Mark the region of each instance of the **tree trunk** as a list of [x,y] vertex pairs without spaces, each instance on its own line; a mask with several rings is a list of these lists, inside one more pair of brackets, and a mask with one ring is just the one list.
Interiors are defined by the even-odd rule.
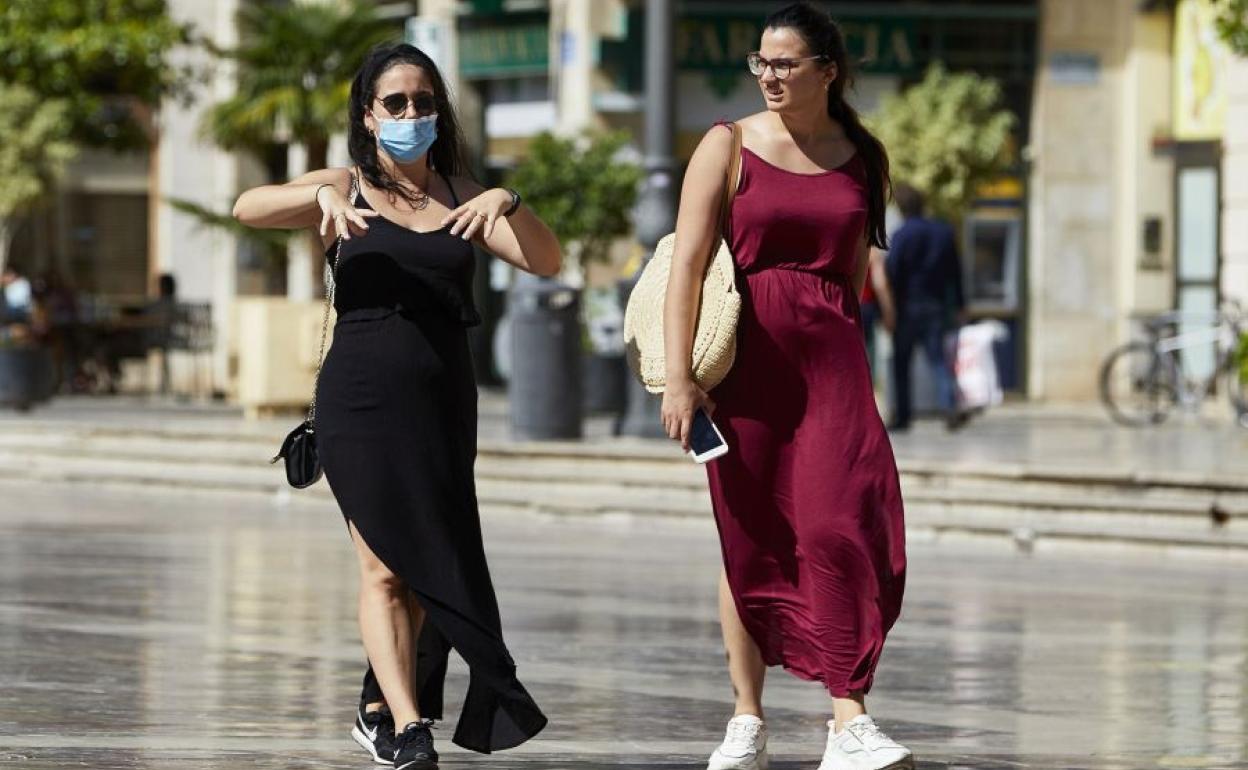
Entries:
[[12,235],[15,228],[13,217],[0,217],[0,270],[2,272],[7,263]]

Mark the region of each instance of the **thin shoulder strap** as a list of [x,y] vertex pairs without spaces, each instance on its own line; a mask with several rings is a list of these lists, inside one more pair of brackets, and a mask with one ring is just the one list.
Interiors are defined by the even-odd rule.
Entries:
[[742,131],[739,123],[733,122],[728,125],[732,132],[732,145],[727,172],[727,182],[721,208],[721,231],[726,236],[731,207],[739,186],[742,149]]
[[[348,168],[350,179],[350,183],[347,198],[353,207],[357,206],[357,199],[363,199],[360,181],[361,176],[358,167]],[[365,205],[371,209],[371,206],[364,200]]]
[[453,202],[453,207],[457,208],[460,204],[458,197],[451,182],[450,177],[443,175],[442,176],[451,194]]

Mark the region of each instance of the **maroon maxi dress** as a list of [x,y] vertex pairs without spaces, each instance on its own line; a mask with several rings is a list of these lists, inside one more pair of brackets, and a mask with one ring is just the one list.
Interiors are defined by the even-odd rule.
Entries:
[[706,467],[729,585],[742,621],[769,665],[782,665],[800,678],[822,682],[835,698],[870,689],[885,636],[899,616],[906,566],[902,499],[892,449],[874,401],[852,274],[867,220],[865,168],[858,154],[838,168],[812,174],[785,171],[743,148],[739,191],[731,207],[727,231],[743,300],[735,362],[729,376],[709,394],[716,405],[714,417],[731,449]]

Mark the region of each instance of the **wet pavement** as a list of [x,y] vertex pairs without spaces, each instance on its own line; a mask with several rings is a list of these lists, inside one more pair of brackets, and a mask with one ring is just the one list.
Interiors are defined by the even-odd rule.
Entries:
[[[279,507],[246,495],[151,492],[0,482],[0,768],[364,768],[372,766],[347,737],[363,662],[355,620],[355,566],[342,521],[331,504],[301,497]],[[994,545],[913,544],[907,604],[886,648],[869,707],[889,732],[915,749],[921,768],[1248,768],[1248,569],[1226,563],[1111,554],[1039,553],[1027,557]],[[519,750],[486,758],[450,745],[451,724],[436,730],[445,768],[503,769],[702,768],[731,711],[715,614],[714,590],[718,553],[711,522],[620,518],[602,520],[493,515],[483,522],[508,639],[522,678],[552,720],[546,731]],[[821,752],[828,701],[819,687],[773,670],[766,696],[776,770],[815,769]],[[467,677],[461,666],[452,672],[447,716],[455,716]]]

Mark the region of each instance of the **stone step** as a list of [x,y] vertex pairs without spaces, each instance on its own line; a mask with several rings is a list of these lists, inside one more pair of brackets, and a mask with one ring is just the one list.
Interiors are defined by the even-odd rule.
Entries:
[[[702,515],[709,510],[709,498],[700,467],[690,471],[675,463],[664,469],[664,479],[648,475],[650,470],[619,463],[608,473],[591,474],[602,469],[569,463],[544,463],[518,458],[483,457],[476,467],[480,497],[511,505],[549,506],[563,512],[631,511],[675,515]],[[222,461],[181,456],[171,450],[167,456],[125,454],[91,446],[18,448],[0,445],[0,473],[59,481],[123,480],[137,484],[210,489],[224,487],[268,493],[285,483],[280,466],[272,466],[254,454],[244,458],[231,456]],[[953,485],[914,483],[903,474],[903,490],[909,508],[921,505],[954,513],[974,508],[1061,512],[1070,514],[1127,517],[1147,517],[1189,522],[1248,521],[1248,504],[1236,498],[1218,503],[1196,496],[1087,495],[1080,489],[1067,490],[1055,483],[1026,491],[997,484],[976,484],[966,481]]]
[[[569,443],[518,444],[503,442],[483,442],[478,456],[477,475],[501,478],[538,478],[554,482],[598,481],[607,478],[620,485],[705,487],[705,471],[668,445],[613,443],[609,445]],[[907,492],[930,489],[982,488],[997,485],[1019,495],[1043,494],[1054,486],[1081,494],[1145,500],[1152,498],[1185,498],[1206,500],[1215,495],[1230,509],[1241,509],[1248,503],[1248,479],[1198,483],[1190,479],[1066,468],[1022,468],[1005,465],[947,465],[902,460],[900,468]],[[281,435],[240,435],[192,434],[93,427],[69,430],[62,425],[53,430],[5,430],[0,433],[0,448],[75,457],[248,466],[267,460],[280,442]]]
[[[904,462],[901,466],[903,486],[908,496],[957,497],[997,488],[1007,496],[1025,497],[1038,503],[1053,497],[1055,491],[1085,497],[1092,508],[1135,507],[1147,510],[1174,505],[1235,516],[1248,509],[1248,485],[1242,488],[1233,484],[1206,486],[1118,474],[1078,472],[1067,469],[1012,468],[1007,466],[956,467]],[[481,448],[476,470],[479,477],[514,481],[537,480],[553,484],[609,484],[620,487],[705,489],[705,471],[670,447],[579,444],[514,444],[486,442]],[[186,436],[152,431],[133,432],[96,428],[58,430],[6,430],[0,434],[0,450],[35,456],[192,465],[205,471],[210,464],[254,469],[269,459],[281,436]]]
[[[953,532],[1013,537],[1021,542],[1042,538],[1248,549],[1248,495],[1232,483],[1223,488],[1205,489],[1182,480],[1132,481],[1129,475],[999,467],[942,467],[915,463],[902,465],[908,531],[938,536]],[[281,468],[266,463],[280,437],[262,433],[235,435],[87,426],[68,428],[63,424],[51,429],[27,426],[0,431],[0,477],[46,480],[51,483],[86,483],[212,491],[217,490],[274,495],[289,494]],[[484,509],[535,511],[559,515],[616,515],[711,516],[704,470],[666,444],[515,444],[483,443],[477,465],[478,495]],[[328,485],[321,483],[301,494],[329,497]]]

